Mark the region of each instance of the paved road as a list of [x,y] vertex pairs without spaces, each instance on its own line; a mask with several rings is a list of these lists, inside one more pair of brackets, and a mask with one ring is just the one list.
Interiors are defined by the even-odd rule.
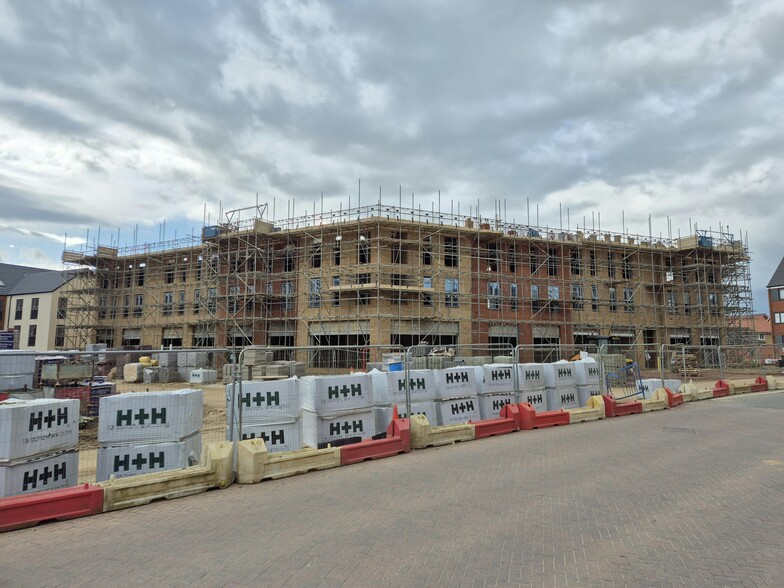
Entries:
[[289,586],[520,586],[784,586],[784,391],[691,403],[673,410],[488,439],[251,486],[239,486],[174,501],[0,535],[0,586],[118,585]]

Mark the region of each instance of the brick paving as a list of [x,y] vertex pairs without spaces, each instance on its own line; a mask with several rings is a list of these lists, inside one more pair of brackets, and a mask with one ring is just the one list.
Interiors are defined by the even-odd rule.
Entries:
[[130,585],[227,586],[784,586],[784,391],[689,403],[677,409],[539,431],[518,433],[249,486],[239,486],[182,499],[0,535],[0,586]]

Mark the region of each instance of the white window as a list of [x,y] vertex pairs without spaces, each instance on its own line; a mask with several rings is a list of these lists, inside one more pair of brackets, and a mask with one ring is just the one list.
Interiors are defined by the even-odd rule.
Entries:
[[559,300],[560,298],[560,288],[557,286],[548,286],[548,299],[551,300]]
[[320,278],[313,278],[310,280],[309,301],[309,306],[313,308],[319,307],[321,303],[321,298],[320,294],[321,288],[321,282]]
[[459,307],[459,278],[445,278],[445,305],[448,307]]
[[779,324],[784,324],[784,312],[779,312],[774,314],[774,323]]
[[495,310],[499,310],[499,302],[500,290],[498,282],[489,282],[488,285],[488,302],[487,300],[488,309]]

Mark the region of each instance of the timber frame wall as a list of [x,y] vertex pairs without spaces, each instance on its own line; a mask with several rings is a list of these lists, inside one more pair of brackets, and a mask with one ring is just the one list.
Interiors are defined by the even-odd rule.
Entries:
[[744,343],[740,318],[752,312],[748,246],[728,233],[700,231],[676,240],[587,230],[555,230],[478,217],[379,204],[270,222],[265,219],[266,205],[228,212],[224,223],[203,227],[202,236],[120,249],[98,245],[82,252],[63,252],[65,270],[78,273],[68,287],[65,349],[83,348],[86,343],[104,343],[114,347],[139,345],[161,347],[272,345],[289,346],[319,345],[460,344],[583,344],[601,342],[655,346],[663,344],[719,345]]

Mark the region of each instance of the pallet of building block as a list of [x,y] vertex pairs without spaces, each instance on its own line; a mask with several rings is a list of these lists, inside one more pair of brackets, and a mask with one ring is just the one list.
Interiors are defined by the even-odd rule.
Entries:
[[155,383],[159,382],[159,374],[160,368],[156,367],[144,367],[143,370],[143,383],[147,384],[150,383]]
[[225,364],[222,369],[222,384],[228,384],[234,381],[235,377],[240,375],[240,366],[237,364]]
[[455,365],[474,366],[481,366],[493,363],[491,356],[455,356],[453,359]]
[[197,367],[207,367],[208,361],[208,353],[205,351],[190,351],[186,352],[179,352],[177,358],[179,368],[188,367],[194,368]]
[[267,374],[268,365],[254,365],[250,367],[250,379],[253,380],[263,379]]
[[276,363],[266,367],[266,377],[274,377],[285,378],[290,377],[291,368],[287,365],[281,365]]
[[273,362],[273,352],[271,351],[255,349],[246,349],[242,355],[242,364],[245,366],[254,366],[265,365]]
[[292,362],[288,362],[288,377],[305,377],[305,364],[302,362],[290,361]]
[[123,381],[130,383],[135,383],[143,381],[143,376],[144,364],[140,363],[127,363],[123,368]]
[[175,366],[171,366],[167,367],[163,367],[158,369],[158,383],[165,383],[178,382],[183,381],[178,368]]
[[189,379],[189,382],[193,384],[211,384],[217,382],[217,370],[198,368],[191,371]]
[[152,356],[158,361],[158,366],[163,367],[171,367],[169,366],[178,367],[178,352],[161,352]]
[[701,372],[700,364],[697,358],[694,354],[686,352],[682,350],[677,350],[671,353],[670,365],[671,371],[680,375],[683,377],[692,377],[699,376]]

